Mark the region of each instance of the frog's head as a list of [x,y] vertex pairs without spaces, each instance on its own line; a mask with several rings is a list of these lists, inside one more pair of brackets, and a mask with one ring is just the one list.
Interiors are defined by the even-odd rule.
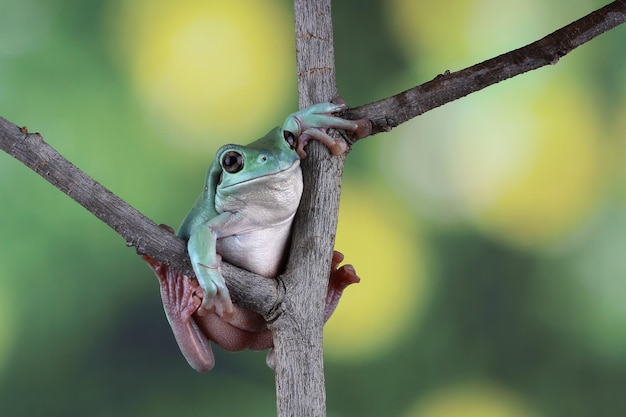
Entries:
[[296,145],[296,137],[290,132],[279,128],[275,128],[263,137],[245,146],[232,144],[221,147],[217,152],[215,161],[221,168],[221,176],[217,185],[221,190],[252,180],[279,173],[292,167],[300,159],[295,149]]

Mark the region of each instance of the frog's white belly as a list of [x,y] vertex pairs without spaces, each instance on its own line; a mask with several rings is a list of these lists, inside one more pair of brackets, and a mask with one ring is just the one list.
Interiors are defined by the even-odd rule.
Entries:
[[268,228],[264,228],[222,238],[217,240],[217,253],[221,255],[223,260],[236,266],[266,277],[275,277],[280,273],[286,259],[287,245],[289,238],[293,216],[286,221]]

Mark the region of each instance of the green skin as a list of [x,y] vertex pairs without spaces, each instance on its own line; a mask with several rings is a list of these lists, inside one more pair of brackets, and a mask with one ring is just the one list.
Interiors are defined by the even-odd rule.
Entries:
[[[316,139],[327,145],[333,154],[343,154],[347,148],[345,141],[332,138],[324,130],[331,127],[358,132],[363,126],[358,122],[335,117],[330,114],[345,109],[345,104],[321,103],[289,115],[282,126],[275,128],[265,136],[245,146],[227,145],[219,149],[213,162],[208,171],[204,188],[193,207],[182,223],[178,236],[188,241],[188,250],[196,276],[204,294],[201,309],[228,317],[234,312],[232,302],[220,270],[221,257],[234,264],[266,277],[276,276],[283,260],[291,222],[298,206],[302,190],[302,181],[299,165],[300,157],[306,155],[302,149],[309,139]],[[266,265],[268,259],[274,260],[270,265]]]
[[[372,125],[366,120],[350,121],[330,115],[345,108],[345,104],[321,103],[290,115],[282,126],[274,129],[262,138],[246,146],[228,145],[220,148],[208,172],[204,188],[192,209],[182,223],[178,236],[188,241],[188,250],[198,281],[193,280],[148,256],[142,256],[160,281],[160,290],[166,316],[182,353],[193,368],[201,373],[212,369],[214,361],[210,340],[229,351],[248,349],[261,350],[273,347],[272,335],[261,316],[249,310],[233,305],[220,270],[221,259],[265,277],[275,278],[284,267],[286,248],[290,234],[291,224],[299,203],[302,190],[300,159],[306,155],[303,149],[309,139],[318,140],[325,144],[335,156],[342,154],[348,149],[344,140],[331,138],[325,131],[331,127],[350,131],[361,137],[368,135]],[[351,265],[338,266],[344,256],[336,251],[332,258],[325,312],[325,321],[332,315],[345,287],[360,280]],[[268,365],[273,368],[273,355],[271,349],[268,358]]]

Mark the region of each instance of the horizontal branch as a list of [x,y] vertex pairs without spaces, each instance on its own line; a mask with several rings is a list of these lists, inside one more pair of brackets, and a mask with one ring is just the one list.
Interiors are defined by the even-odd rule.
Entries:
[[[33,134],[0,117],[0,148],[23,163],[89,211],[117,232],[126,242],[127,246],[133,246],[139,254],[146,254],[191,277],[194,275],[184,241],[162,228],[72,164],[42,139],[38,133]],[[240,301],[240,304],[264,315],[269,314],[278,302],[278,288],[276,281],[261,277],[228,264],[224,263],[222,271],[227,278],[234,299]]]
[[348,110],[345,117],[351,119],[367,118],[372,121],[372,134],[389,131],[399,125],[426,112],[485,88],[499,82],[547,65],[555,64],[564,56],[579,46],[626,21],[626,0],[618,0],[607,5],[533,43],[456,72],[446,72],[425,83],[385,99]]

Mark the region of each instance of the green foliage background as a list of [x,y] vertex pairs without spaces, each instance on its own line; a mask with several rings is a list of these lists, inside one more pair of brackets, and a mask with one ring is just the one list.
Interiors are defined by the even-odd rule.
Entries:
[[[364,281],[347,291],[327,337],[327,381],[329,416],[620,416],[626,414],[626,302],[626,207],[626,74],[625,30],[622,26],[582,47],[557,65],[496,86],[418,118],[388,134],[372,137],[358,144],[348,158],[344,196],[347,207],[370,207],[360,224],[349,226],[349,210],[337,236]],[[65,416],[274,415],[274,380],[261,352],[225,353],[216,348],[217,367],[207,375],[193,373],[179,353],[162,312],[156,279],[118,236],[83,209],[6,154],[0,156],[0,416]],[[250,85],[281,85],[269,92],[253,89],[234,92],[191,126],[160,89],[151,90],[153,78],[135,61],[167,49],[158,39],[168,21],[148,20],[148,36],[133,32],[145,16],[173,2],[0,0],[0,115],[41,134],[68,159],[157,222],[177,226],[194,201],[215,149],[226,142],[249,142],[280,122],[296,105],[293,39],[282,45],[243,29],[244,43],[260,54],[253,59],[258,76]],[[351,106],[377,100],[427,80],[448,69],[456,70],[528,43],[605,4],[599,1],[515,1],[459,0],[446,5],[408,0],[335,1],[336,51],[339,91]],[[254,18],[290,37],[290,1],[262,2],[266,14]],[[248,85],[235,74],[232,81],[209,74],[195,86]],[[192,97],[181,91],[179,100],[197,107],[204,96]],[[229,61],[232,57],[209,55],[208,66]],[[540,146],[554,138],[563,138],[546,151]],[[202,2],[174,2],[193,10]],[[176,85],[183,75],[160,83]],[[231,53],[249,53],[241,45]],[[196,65],[192,53],[186,67]]]

